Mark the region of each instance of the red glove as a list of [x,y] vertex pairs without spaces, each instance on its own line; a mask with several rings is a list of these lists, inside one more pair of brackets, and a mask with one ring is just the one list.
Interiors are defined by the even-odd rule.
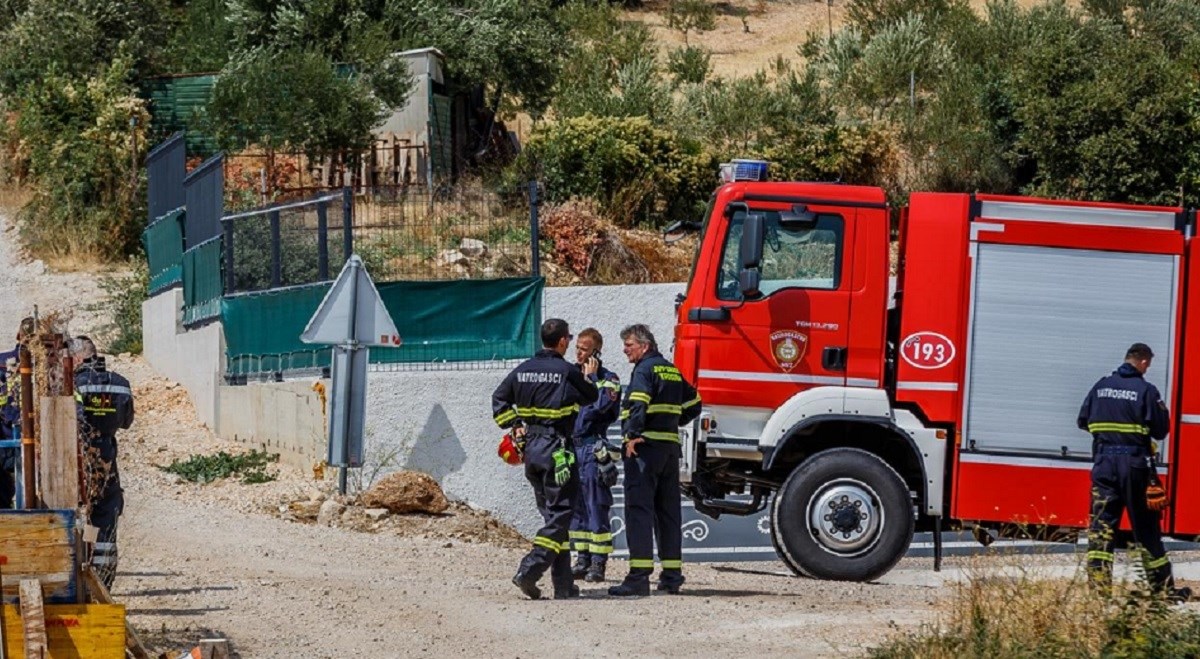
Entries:
[[1160,483],[1154,482],[1147,487],[1146,496],[1146,500],[1148,509],[1155,512],[1160,512],[1164,510],[1168,507],[1168,501],[1167,492]]

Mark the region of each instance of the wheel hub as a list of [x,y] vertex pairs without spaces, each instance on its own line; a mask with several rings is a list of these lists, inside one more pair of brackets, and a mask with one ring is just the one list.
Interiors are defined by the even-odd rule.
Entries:
[[809,526],[815,538],[823,548],[839,554],[855,554],[872,545],[877,538],[883,521],[882,510],[872,489],[859,481],[848,479],[841,479],[828,483],[819,489],[810,500],[808,508]]

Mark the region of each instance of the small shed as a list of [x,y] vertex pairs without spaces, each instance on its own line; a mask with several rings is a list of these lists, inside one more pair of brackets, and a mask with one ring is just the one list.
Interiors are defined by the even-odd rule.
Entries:
[[[453,99],[448,93],[444,73],[445,55],[436,48],[429,47],[395,53],[393,57],[406,59],[413,79],[413,87],[406,104],[396,109],[374,132],[380,142],[391,147],[382,149],[385,160],[395,154],[407,159],[410,153],[415,156],[415,175],[424,179],[427,184],[453,175],[454,134],[453,121]],[[378,163],[386,169],[388,164]]]

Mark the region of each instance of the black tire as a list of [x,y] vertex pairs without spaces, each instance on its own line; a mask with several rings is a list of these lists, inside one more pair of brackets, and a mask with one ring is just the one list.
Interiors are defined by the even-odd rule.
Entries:
[[[913,537],[914,521],[908,487],[892,467],[875,455],[859,449],[839,448],[824,451],[809,457],[794,470],[776,495],[771,514],[773,543],[782,560],[798,575],[822,579],[849,581],[870,581],[885,575],[905,554]],[[816,527],[812,521],[814,514],[819,519]]]

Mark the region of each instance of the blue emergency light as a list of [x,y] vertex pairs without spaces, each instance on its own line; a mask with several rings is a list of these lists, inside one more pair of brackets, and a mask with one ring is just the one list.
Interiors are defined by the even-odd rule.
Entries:
[[720,168],[721,181],[726,183],[740,181],[766,181],[768,173],[768,162],[763,160],[741,159],[735,159],[728,163],[721,163]]

